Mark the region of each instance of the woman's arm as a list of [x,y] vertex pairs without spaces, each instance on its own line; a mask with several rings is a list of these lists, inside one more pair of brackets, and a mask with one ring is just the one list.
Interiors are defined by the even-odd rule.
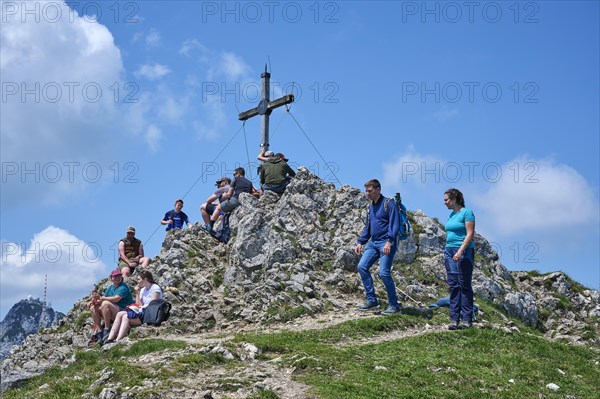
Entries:
[[465,224],[466,231],[467,233],[465,238],[462,244],[459,249],[455,254],[453,257],[453,260],[456,261],[460,260],[464,252],[468,247],[470,243],[473,239],[475,230],[475,222],[473,221],[466,221]]

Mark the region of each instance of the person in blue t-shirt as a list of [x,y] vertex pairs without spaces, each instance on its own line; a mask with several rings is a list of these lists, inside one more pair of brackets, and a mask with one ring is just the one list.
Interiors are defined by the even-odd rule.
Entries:
[[184,224],[185,223],[189,229],[190,225],[188,217],[182,210],[183,206],[183,199],[177,199],[174,205],[174,209],[167,212],[164,217],[161,221],[161,224],[167,225],[166,231],[173,229],[182,229]]
[[458,190],[453,188],[444,192],[444,204],[452,210],[445,227],[447,235],[444,253],[444,261],[450,293],[450,324],[447,329],[453,330],[472,327],[473,301],[472,278],[474,263],[474,249],[475,217],[472,211],[466,208],[463,194]]

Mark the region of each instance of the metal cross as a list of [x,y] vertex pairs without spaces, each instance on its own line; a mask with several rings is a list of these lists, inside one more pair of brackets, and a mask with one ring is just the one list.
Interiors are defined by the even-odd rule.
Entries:
[[266,152],[269,148],[269,117],[273,109],[294,102],[294,94],[286,95],[274,101],[270,101],[270,74],[265,63],[265,71],[261,74],[262,86],[262,94],[261,99],[257,107],[251,109],[241,113],[237,116],[239,120],[244,121],[258,115],[262,115],[261,122],[261,142],[260,147],[265,149]]

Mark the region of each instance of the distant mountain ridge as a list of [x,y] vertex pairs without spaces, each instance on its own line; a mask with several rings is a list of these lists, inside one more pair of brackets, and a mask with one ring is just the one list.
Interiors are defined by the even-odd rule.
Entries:
[[28,298],[20,301],[11,308],[4,319],[0,323],[0,360],[5,359],[13,346],[22,344],[27,336],[37,332],[41,329],[58,325],[62,319],[67,316],[63,313],[54,311],[51,307],[44,305],[43,301],[36,298]]

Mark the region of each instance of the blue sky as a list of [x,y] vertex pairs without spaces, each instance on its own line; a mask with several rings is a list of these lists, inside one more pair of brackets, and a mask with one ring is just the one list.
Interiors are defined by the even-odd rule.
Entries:
[[210,194],[219,175],[231,175],[234,167],[254,165],[259,143],[260,119],[254,118],[242,126],[236,114],[258,104],[261,72],[269,61],[273,98],[293,92],[297,97],[288,114],[282,107],[271,116],[271,149],[286,153],[294,167],[305,165],[329,182],[359,187],[370,178],[380,178],[386,195],[401,191],[406,205],[444,221],[449,213],[442,203],[443,192],[452,186],[461,189],[477,218],[477,231],[489,238],[510,270],[564,271],[590,288],[600,289],[599,229],[599,19],[599,2],[365,2],[219,2],[202,1],[2,2],[1,40],[2,95],[1,132],[2,181],[1,200],[1,317],[15,302],[29,295],[42,296],[44,277],[48,274],[48,299],[58,310],[66,311],[115,266],[117,243],[128,225],[134,225],[151,258],[159,254],[165,230],[158,222],[177,198],[184,197],[184,209],[194,222],[200,219],[199,206]]

